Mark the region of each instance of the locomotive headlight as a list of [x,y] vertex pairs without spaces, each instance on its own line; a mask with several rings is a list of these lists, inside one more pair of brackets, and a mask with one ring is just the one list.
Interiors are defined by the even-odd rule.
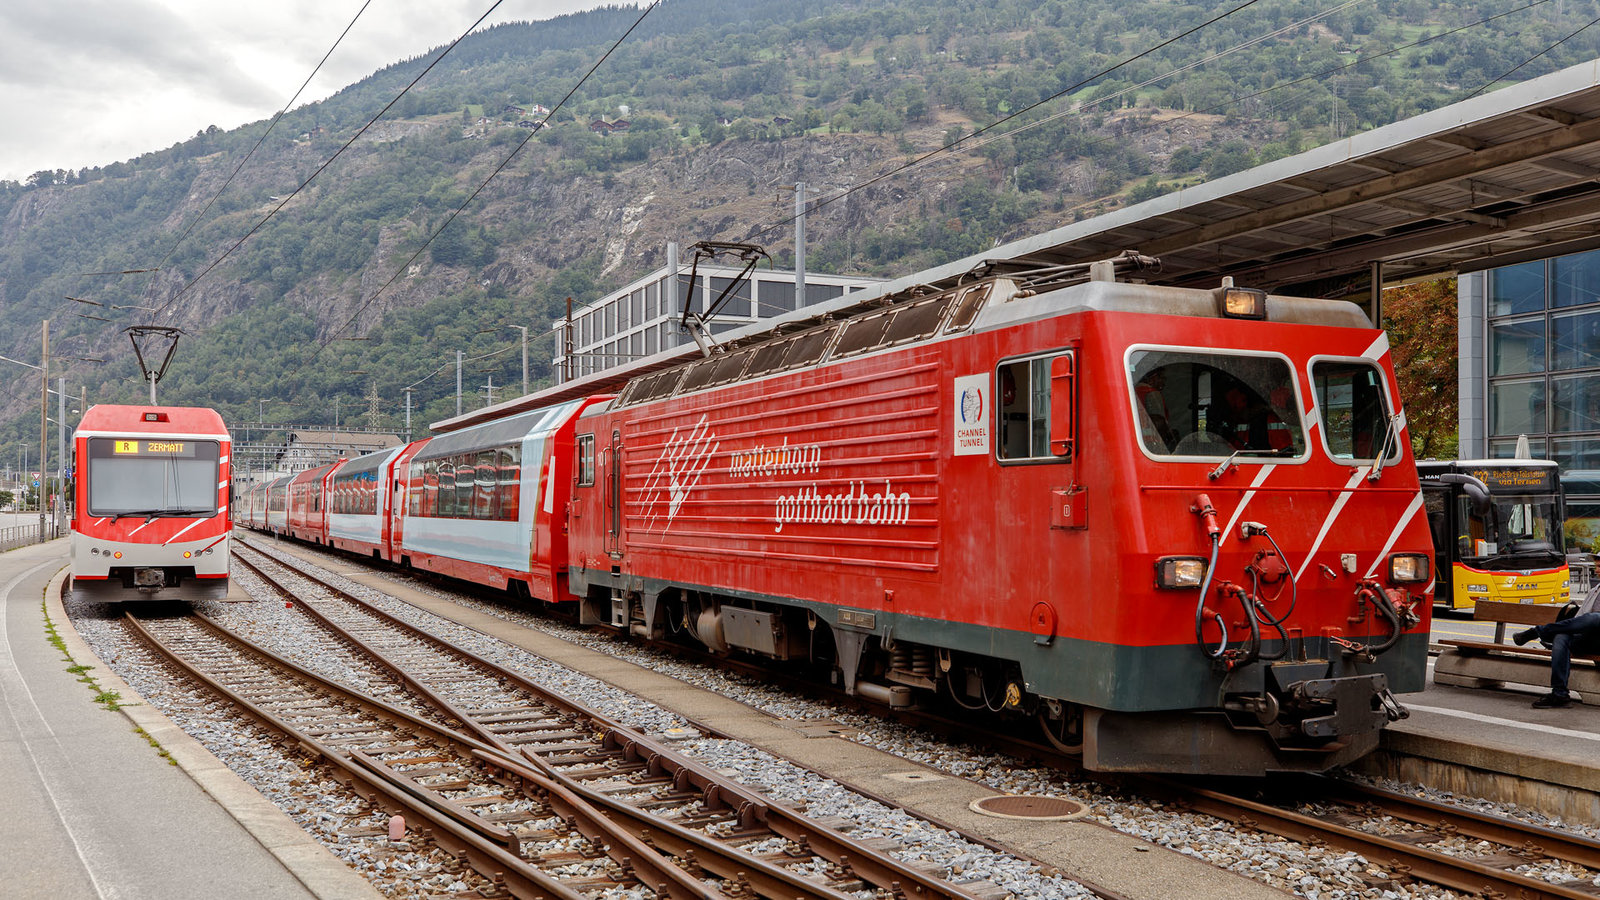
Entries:
[[1219,303],[1221,315],[1229,318],[1252,319],[1260,320],[1266,318],[1266,308],[1267,294],[1260,290],[1235,287],[1227,283],[1220,291]]
[[111,554],[114,558],[118,559],[122,558],[122,553],[119,551],[115,551]]
[[182,555],[184,559],[188,559],[192,557],[192,553],[189,551],[184,551]]
[[1424,583],[1431,577],[1429,556],[1422,554],[1393,554],[1389,560],[1389,580],[1395,584],[1416,583]]
[[1206,567],[1206,559],[1199,557],[1164,557],[1156,561],[1156,578],[1158,587],[1165,589],[1197,588],[1203,583]]

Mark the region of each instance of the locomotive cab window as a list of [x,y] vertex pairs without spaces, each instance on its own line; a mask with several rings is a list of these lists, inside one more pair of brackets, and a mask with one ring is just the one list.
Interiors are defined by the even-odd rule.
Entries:
[[1399,422],[1393,422],[1383,384],[1383,375],[1377,367],[1364,360],[1316,360],[1310,368],[1317,395],[1318,411],[1322,420],[1322,429],[1330,457],[1340,461],[1374,460],[1381,452],[1391,463],[1399,458]]
[[88,442],[88,492],[89,514],[95,516],[165,516],[208,517],[217,514],[220,447],[217,441],[91,438]]
[[577,435],[576,441],[577,461],[576,469],[578,486],[593,486],[595,478],[595,447],[593,434]]
[[1306,439],[1295,391],[1293,370],[1284,358],[1277,356],[1212,353],[1185,350],[1141,349],[1128,353],[1129,389],[1141,444],[1150,455],[1217,458],[1240,457],[1301,457],[1306,452]]
[[996,372],[995,400],[998,423],[997,456],[1003,461],[1070,461],[1073,449],[1073,355],[1068,353],[1003,362]]

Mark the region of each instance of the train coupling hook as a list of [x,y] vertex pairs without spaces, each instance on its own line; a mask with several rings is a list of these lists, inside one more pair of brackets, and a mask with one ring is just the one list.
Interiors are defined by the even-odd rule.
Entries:
[[1382,706],[1388,721],[1392,722],[1410,717],[1409,710],[1400,704],[1389,689],[1385,687],[1375,695]]

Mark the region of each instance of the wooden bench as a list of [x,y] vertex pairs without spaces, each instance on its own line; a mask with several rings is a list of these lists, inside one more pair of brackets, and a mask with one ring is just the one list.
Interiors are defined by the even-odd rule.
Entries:
[[[1444,648],[1435,660],[1434,683],[1457,686],[1498,688],[1510,683],[1543,686],[1549,685],[1550,651],[1535,641],[1521,647],[1506,641],[1507,624],[1525,627],[1553,622],[1562,606],[1557,604],[1521,604],[1483,601],[1476,606],[1474,620],[1497,622],[1494,642],[1457,639],[1447,639],[1439,642]],[[1600,695],[1600,656],[1573,655],[1568,687],[1579,693]]]

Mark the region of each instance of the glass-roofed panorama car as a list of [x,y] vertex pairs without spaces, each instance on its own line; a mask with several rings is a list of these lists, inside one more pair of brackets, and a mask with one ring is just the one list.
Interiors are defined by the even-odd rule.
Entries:
[[220,415],[209,408],[97,405],[87,410],[74,438],[78,476],[70,541],[73,594],[97,601],[222,599],[229,590],[228,512],[231,439]]

